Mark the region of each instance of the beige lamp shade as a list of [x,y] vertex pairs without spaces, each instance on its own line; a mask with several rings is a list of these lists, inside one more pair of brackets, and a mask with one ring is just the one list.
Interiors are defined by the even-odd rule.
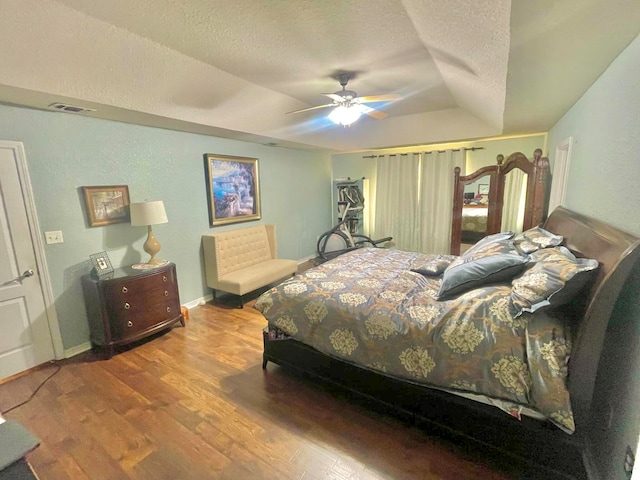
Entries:
[[168,221],[163,201],[146,201],[148,202],[132,203],[130,205],[130,210],[131,226],[144,226],[167,223]]
[[161,247],[153,234],[151,225],[159,224],[168,222],[166,212],[162,201],[148,201],[150,202],[130,203],[130,210],[131,226],[147,226],[148,230],[148,237],[143,247],[145,252],[149,254],[150,258],[146,264],[137,264],[132,267],[137,268],[142,268],[158,266],[167,263],[160,260],[156,257]]

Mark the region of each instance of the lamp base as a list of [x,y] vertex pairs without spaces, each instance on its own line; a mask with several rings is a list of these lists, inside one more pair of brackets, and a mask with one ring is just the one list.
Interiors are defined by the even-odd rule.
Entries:
[[157,240],[153,234],[151,225],[148,225],[148,236],[143,246],[144,251],[150,255],[150,259],[146,263],[155,266],[161,266],[167,263],[164,263],[156,257],[161,248],[160,244]]
[[131,265],[131,268],[141,270],[147,270],[156,268],[164,266],[170,263],[167,259],[162,261],[158,261],[158,263],[140,263]]

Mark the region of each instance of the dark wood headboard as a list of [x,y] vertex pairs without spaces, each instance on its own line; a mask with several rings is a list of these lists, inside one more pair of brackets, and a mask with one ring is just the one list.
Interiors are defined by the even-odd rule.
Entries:
[[569,387],[576,426],[576,431],[583,431],[588,422],[597,372],[608,323],[620,292],[633,267],[640,256],[640,239],[637,237],[596,219],[576,213],[559,206],[548,218],[544,225],[545,229],[565,237],[564,245],[579,256],[598,260],[600,266],[597,277],[584,305],[584,313],[579,320],[569,365]]

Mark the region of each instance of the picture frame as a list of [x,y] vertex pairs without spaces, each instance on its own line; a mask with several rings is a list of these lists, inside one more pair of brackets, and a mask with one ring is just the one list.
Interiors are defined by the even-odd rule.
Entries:
[[212,154],[204,154],[205,170],[210,226],[215,226],[261,219],[258,159],[254,158]]
[[89,226],[93,227],[102,226],[130,221],[129,204],[129,193],[127,185],[114,185],[110,186],[82,186]]
[[490,187],[489,184],[478,184],[478,194],[483,195],[488,195]]
[[113,273],[114,270],[106,251],[95,253],[90,255],[90,259],[93,265],[96,274],[100,277],[108,276]]

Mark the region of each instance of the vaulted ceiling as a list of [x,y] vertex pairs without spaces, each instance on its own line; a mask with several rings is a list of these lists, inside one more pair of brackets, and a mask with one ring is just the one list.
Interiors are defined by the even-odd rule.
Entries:
[[[96,109],[84,115],[283,146],[349,151],[463,140],[501,135],[541,132],[550,129],[640,31],[640,2],[636,0],[394,0],[0,0],[0,102],[45,109],[56,101]],[[289,111],[330,103],[323,94],[341,89],[335,74],[345,71],[355,73],[347,87],[361,95],[402,94],[402,101],[368,104],[389,114],[383,121],[365,116],[349,127],[336,126],[326,118],[329,108],[287,115]]]

